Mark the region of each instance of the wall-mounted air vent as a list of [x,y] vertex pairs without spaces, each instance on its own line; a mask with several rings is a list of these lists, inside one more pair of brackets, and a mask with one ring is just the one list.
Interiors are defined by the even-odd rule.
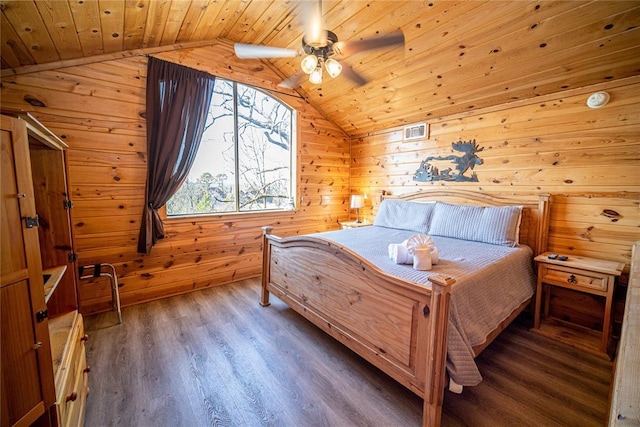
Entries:
[[421,138],[425,138],[427,135],[427,123],[423,123],[416,125],[408,126],[404,128],[404,140],[409,140]]

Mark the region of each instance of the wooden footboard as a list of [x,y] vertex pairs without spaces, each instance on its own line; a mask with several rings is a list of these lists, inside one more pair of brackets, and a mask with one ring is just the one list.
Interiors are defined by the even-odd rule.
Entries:
[[445,383],[445,370],[450,286],[454,283],[453,279],[440,276],[431,278],[431,289],[385,274],[375,266],[340,245],[308,236],[281,238],[270,235],[272,227],[263,227],[263,246],[262,305],[269,305],[269,292],[275,294],[293,309],[418,395],[424,398],[424,425],[439,426]]

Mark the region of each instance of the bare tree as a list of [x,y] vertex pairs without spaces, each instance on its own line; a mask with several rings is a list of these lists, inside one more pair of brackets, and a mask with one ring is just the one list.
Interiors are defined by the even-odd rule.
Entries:
[[222,79],[217,79],[205,126],[204,134],[196,162],[208,162],[207,171],[196,179],[190,177],[167,205],[169,214],[220,212],[236,210],[236,199],[239,210],[277,209],[290,206],[291,125],[291,109],[278,100],[257,89]]

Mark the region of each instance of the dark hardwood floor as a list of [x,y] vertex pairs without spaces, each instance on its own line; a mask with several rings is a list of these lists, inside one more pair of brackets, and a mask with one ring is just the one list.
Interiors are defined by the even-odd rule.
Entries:
[[[423,401],[302,318],[272,295],[272,306],[264,308],[259,305],[259,280],[253,279],[123,309],[123,324],[118,326],[114,312],[85,318],[85,328],[90,337],[87,346],[91,391],[87,401],[86,426],[316,426],[420,426]],[[516,321],[478,358],[484,380],[478,387],[466,387],[461,395],[445,392],[443,426],[604,426],[606,420],[612,364],[529,332],[526,326]]]

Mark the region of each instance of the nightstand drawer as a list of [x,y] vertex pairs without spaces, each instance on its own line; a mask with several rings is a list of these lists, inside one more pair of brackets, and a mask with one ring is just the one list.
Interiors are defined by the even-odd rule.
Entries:
[[542,281],[562,286],[573,287],[578,287],[586,289],[597,290],[605,292],[607,291],[608,281],[608,275],[601,274],[563,267],[547,266],[543,266]]

